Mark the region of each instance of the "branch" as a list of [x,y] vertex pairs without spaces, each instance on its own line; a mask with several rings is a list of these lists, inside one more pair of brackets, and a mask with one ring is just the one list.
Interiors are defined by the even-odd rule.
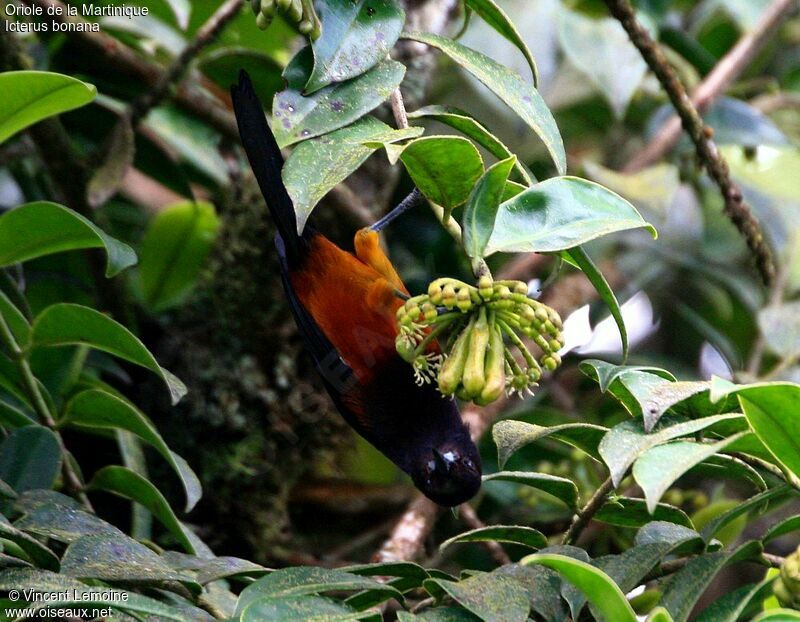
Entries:
[[[775,0],[764,12],[753,30],[742,37],[737,43],[720,61],[698,86],[690,100],[699,111],[705,111],[743,71],[768,41],[792,5],[793,0]],[[681,119],[674,114],[642,151],[633,156],[623,170],[627,172],[636,172],[651,165],[661,159],[676,143],[680,136],[681,128]]]
[[575,543],[585,528],[591,521],[593,517],[604,504],[609,493],[615,488],[611,477],[608,477],[594,494],[588,502],[575,516],[572,523],[563,538],[562,545],[569,545]]
[[712,138],[712,130],[706,126],[672,67],[659,47],[637,20],[628,0],[603,0],[610,12],[622,25],[648,65],[666,91],[682,122],[684,128],[694,143],[698,157],[705,166],[709,174],[719,188],[725,203],[724,211],[742,234],[755,258],[757,267],[765,283],[770,284],[774,277],[774,268],[771,250],[765,240],[759,224],[744,201],[741,191],[730,178],[728,167]]

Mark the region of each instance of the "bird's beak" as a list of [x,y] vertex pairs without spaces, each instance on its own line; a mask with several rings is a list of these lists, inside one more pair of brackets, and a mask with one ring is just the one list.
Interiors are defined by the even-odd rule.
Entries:
[[438,468],[443,469],[448,474],[452,466],[452,462],[446,458],[444,454],[439,450],[437,448],[433,448],[433,452],[435,461]]

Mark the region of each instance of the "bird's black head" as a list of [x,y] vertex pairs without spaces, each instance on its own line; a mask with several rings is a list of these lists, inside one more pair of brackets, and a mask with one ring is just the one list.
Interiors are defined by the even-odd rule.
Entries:
[[423,449],[417,455],[412,466],[410,474],[417,488],[433,501],[445,507],[455,507],[471,499],[481,487],[481,464],[477,449],[470,440],[465,443],[455,444],[446,443],[441,446]]

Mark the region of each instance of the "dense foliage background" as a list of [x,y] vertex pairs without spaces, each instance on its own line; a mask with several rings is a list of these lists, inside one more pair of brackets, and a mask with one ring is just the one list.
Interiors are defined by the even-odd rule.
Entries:
[[[27,0],[2,7],[0,35],[0,601],[8,618],[12,590],[78,590],[116,608],[114,620],[588,620],[800,620],[800,411],[800,183],[800,14],[788,0],[641,0],[632,7],[619,0],[330,0],[255,4],[263,32],[249,3],[176,0],[135,1],[148,15],[84,15],[84,6],[113,7],[116,3]],[[531,398],[503,397],[482,408],[465,403],[463,413],[480,445],[486,482],[477,498],[450,514],[417,494],[405,475],[342,424],[305,354],[281,291],[269,217],[241,152],[227,91],[243,67],[250,73],[288,156],[284,177],[298,213],[348,249],[356,228],[375,221],[417,185],[435,209],[416,208],[391,225],[385,236],[391,257],[414,295],[442,275],[473,283],[480,274],[528,282],[530,292],[564,319],[560,368],[546,372]],[[127,594],[125,602],[110,597],[109,586]],[[673,118],[676,102],[688,132]]]

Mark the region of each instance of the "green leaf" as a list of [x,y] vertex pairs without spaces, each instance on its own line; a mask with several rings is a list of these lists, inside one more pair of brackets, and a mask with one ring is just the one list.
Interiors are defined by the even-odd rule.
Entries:
[[566,580],[580,589],[586,597],[595,607],[605,622],[636,622],[636,615],[620,589],[607,574],[588,563],[562,555],[537,553],[523,558],[520,563],[527,565],[534,564],[540,564],[558,571]]
[[398,611],[397,616],[397,622],[482,622],[482,620],[468,611],[464,609],[453,607],[435,607],[437,608],[428,609],[416,614]]
[[[467,113],[455,107],[436,105],[430,105],[408,113],[408,119],[431,119],[449,126],[457,130],[484,148],[499,160],[506,160],[513,155],[506,145],[486,128],[483,124]],[[516,160],[514,164],[514,169],[521,179],[528,185],[534,181],[530,173],[522,163]],[[526,186],[520,186],[519,191],[524,190]],[[512,198],[507,195],[504,199]]]
[[311,53],[309,48],[305,48],[296,55],[284,72],[288,88],[276,94],[273,103],[272,127],[279,146],[284,147],[304,140],[322,135],[346,126],[359,119],[385,101],[402,80],[405,73],[405,67],[396,61],[386,60],[354,79],[324,88],[311,95],[304,95],[302,90],[311,69]]
[[503,471],[483,476],[483,482],[495,480],[512,482],[532,487],[548,493],[563,502],[571,509],[576,509],[578,500],[578,489],[574,482],[568,479],[543,473]]
[[219,225],[219,221],[213,205],[204,201],[195,202],[187,201],[168,206],[159,212],[149,225],[140,249],[139,284],[146,305],[152,312],[159,312],[179,304],[194,286],[206,259],[213,246]]
[[399,36],[405,21],[405,13],[398,3],[391,0],[355,0],[348,2],[321,3],[318,8],[323,34],[312,44],[314,59],[314,69],[304,86],[307,93],[313,93],[333,82],[341,82],[360,75],[382,61],[393,47]]
[[472,189],[466,204],[463,219],[463,244],[468,256],[474,259],[482,258],[492,232],[496,215],[505,189],[507,180],[512,168],[516,162],[516,156],[501,161],[488,168]]
[[417,138],[404,147],[400,157],[414,183],[429,200],[449,211],[467,201],[473,188],[484,171],[482,158],[476,147],[467,138],[452,136],[433,136]]
[[[698,532],[693,529],[674,523],[653,520],[642,527],[637,533],[634,540],[636,546],[642,545],[654,542],[665,542],[671,545],[671,552],[676,555],[681,555],[706,551],[707,544]],[[719,549],[719,542],[714,546]]]
[[39,257],[70,250],[93,248],[104,248],[107,254],[106,276],[111,277],[136,263],[136,255],[130,247],[107,235],[87,219],[79,214],[55,203],[40,201],[20,206],[7,212],[0,217],[0,268]]
[[495,228],[487,249],[489,254],[496,252],[554,252],[573,248],[592,240],[615,232],[644,227],[656,238],[656,230],[645,222],[635,208],[620,196],[597,184],[580,178],[566,176],[553,178],[535,185],[501,205],[495,224]]
[[0,446],[0,478],[18,492],[40,488],[52,488],[60,469],[62,457],[59,441],[50,429],[39,426],[28,426],[15,430]]
[[311,622],[349,622],[374,617],[375,611],[358,612],[333,599],[317,596],[304,596],[285,598],[260,598],[251,602],[241,613],[240,622],[293,622],[301,620]]
[[770,306],[758,311],[758,325],[764,337],[765,343],[771,351],[784,358],[790,358],[800,355],[800,301],[794,301],[775,306]]
[[504,565],[491,572],[492,575],[509,577],[516,581],[527,590],[531,609],[538,614],[545,620],[566,620],[568,616],[566,605],[561,597],[562,582],[558,574],[554,571],[541,566],[524,566],[516,563]]
[[34,347],[77,345],[85,345],[103,351],[150,370],[162,378],[168,387],[173,404],[177,403],[186,392],[186,388],[180,380],[168,371],[160,366],[152,355],[138,338],[126,328],[111,318],[93,309],[76,304],[60,303],[46,308],[36,318],[33,325],[32,340]]
[[27,511],[23,517],[16,522],[15,526],[24,531],[65,543],[70,543],[84,536],[93,535],[102,535],[120,538],[126,537],[123,532],[95,515],[73,507],[69,507],[55,502],[49,502],[35,507]]
[[667,610],[662,607],[657,607],[651,611],[646,620],[646,622],[675,622],[671,616]]
[[753,622],[793,622],[800,619],[800,611],[786,609],[780,608],[782,609],[773,609],[763,612],[753,619]]
[[682,568],[676,572],[664,590],[661,603],[670,613],[676,622],[686,622],[695,605],[719,571],[726,566],[739,561],[757,558],[762,550],[759,542],[747,542],[734,551],[721,551],[702,555],[692,559]]
[[723,450],[739,435],[714,443],[702,443],[683,441],[677,441],[651,448],[640,455],[633,467],[633,476],[644,492],[649,512],[654,512],[656,505],[668,488],[688,470],[697,464]]
[[371,579],[336,569],[329,569],[318,567],[303,567],[299,566],[276,571],[261,578],[246,587],[240,594],[236,609],[236,614],[241,614],[249,604],[264,597],[275,598],[285,598],[336,591],[381,590],[390,597],[402,598],[401,594],[394,588]]
[[647,70],[647,65],[618,21],[612,18],[596,19],[585,17],[576,12],[565,10],[560,12],[559,33],[561,48],[569,61],[573,65],[596,85],[599,94],[606,98],[611,106],[615,116],[619,119],[623,117],[630,101],[641,83]]
[[[17,545],[30,560],[38,566],[50,570],[58,570],[59,566],[59,559],[51,550],[34,538],[13,526],[3,516],[0,520],[0,538],[10,541]],[[3,573],[0,573],[0,582],[2,579]]]
[[185,511],[190,512],[202,495],[200,482],[195,474],[184,460],[170,450],[150,420],[132,404],[109,393],[99,390],[88,390],[80,393],[71,399],[59,424],[102,430],[122,429],[132,433],[155,449],[168,462],[180,479],[186,495],[186,504]]
[[521,78],[518,74],[484,55],[455,41],[431,33],[411,33],[403,36],[437,48],[446,54],[453,60],[468,71],[491,90],[523,120],[543,141],[555,164],[558,174],[563,175],[566,171],[566,156],[562,139],[552,114],[537,90]]
[[743,416],[739,414],[726,414],[675,423],[673,418],[668,421],[662,420],[656,430],[650,433],[645,432],[643,421],[637,419],[624,421],[608,431],[599,444],[599,452],[608,466],[614,485],[618,487],[633,462],[647,450],[679,437],[691,435],[722,422],[731,421],[743,421]]
[[681,509],[665,503],[659,503],[652,514],[648,510],[644,501],[640,499],[625,497],[615,497],[605,503],[595,515],[594,520],[608,524],[622,527],[639,528],[654,520],[674,523],[689,528],[694,527],[690,518]]
[[30,326],[27,320],[20,310],[13,304],[3,291],[0,291],[0,315],[8,326],[18,346],[23,350],[27,347],[30,337]]
[[499,422],[492,427],[492,434],[494,441],[498,448],[498,461],[500,468],[504,467],[509,458],[517,451],[526,445],[549,436],[578,448],[599,459],[598,445],[603,436],[608,432],[608,428],[586,423],[572,423],[546,427],[519,421],[505,420]]
[[[282,176],[294,206],[297,221],[298,233],[301,233],[310,214],[319,201],[335,186],[345,179],[362,164],[383,141],[390,142],[395,139],[410,138],[411,132],[394,129],[372,117],[367,116],[346,127],[316,139],[302,142],[295,148],[283,167]],[[376,142],[374,146],[365,145],[371,141]]]
[[762,538],[762,542],[765,544],[770,541],[792,532],[800,530],[800,515],[796,515],[780,521],[769,528]]
[[0,105],[0,144],[17,132],[41,120],[86,105],[96,97],[96,87],[72,77],[56,73],[37,71],[8,71],[0,74],[0,91],[3,95]]
[[633,372],[643,372],[651,374],[675,383],[676,379],[669,371],[654,367],[642,366],[619,366],[595,359],[588,359],[581,362],[580,367],[581,371],[593,379],[598,382],[600,390],[604,393],[608,391],[616,381],[621,380],[624,375]]
[[79,538],[67,547],[61,561],[61,574],[79,579],[97,579],[102,581],[141,585],[158,585],[175,580],[198,594],[202,587],[190,577],[171,568],[155,553],[149,548],[126,536],[88,535]]
[[618,172],[586,159],[583,163],[584,170],[587,177],[605,186],[628,200],[637,207],[661,217],[663,222],[666,218],[675,196],[680,187],[680,177],[678,168],[672,163],[662,163],[644,169],[635,173]]
[[780,500],[789,495],[791,490],[788,486],[782,485],[765,491],[746,500],[739,502],[729,510],[711,520],[708,524],[703,527],[701,533],[702,537],[708,542],[726,526],[739,517],[744,515],[755,509],[765,507],[767,501],[771,501]]
[[534,86],[538,84],[539,79],[538,70],[534,58],[527,45],[511,20],[500,7],[492,0],[465,0],[465,5],[477,14],[496,31],[517,47],[524,56],[531,70]]
[[88,489],[107,491],[136,502],[148,509],[170,532],[187,552],[195,554],[196,550],[188,530],[177,518],[169,504],[157,488],[149,481],[133,471],[122,466],[107,466],[96,472],[88,485]]
[[482,620],[490,620],[494,622],[523,622],[527,620],[530,607],[528,593],[526,589],[513,579],[492,573],[478,575],[458,582],[432,578],[425,581],[425,587],[428,592],[442,590],[454,600]]
[[613,291],[605,278],[582,247],[578,246],[561,252],[562,256],[572,262],[584,273],[608,308],[620,332],[622,346],[623,362],[627,359],[629,346],[627,331],[618,301]]
[[521,545],[536,549],[547,547],[547,539],[542,533],[535,529],[523,526],[514,526],[492,525],[467,531],[442,542],[439,548],[443,550],[451,545],[456,543],[479,542],[501,542]]

